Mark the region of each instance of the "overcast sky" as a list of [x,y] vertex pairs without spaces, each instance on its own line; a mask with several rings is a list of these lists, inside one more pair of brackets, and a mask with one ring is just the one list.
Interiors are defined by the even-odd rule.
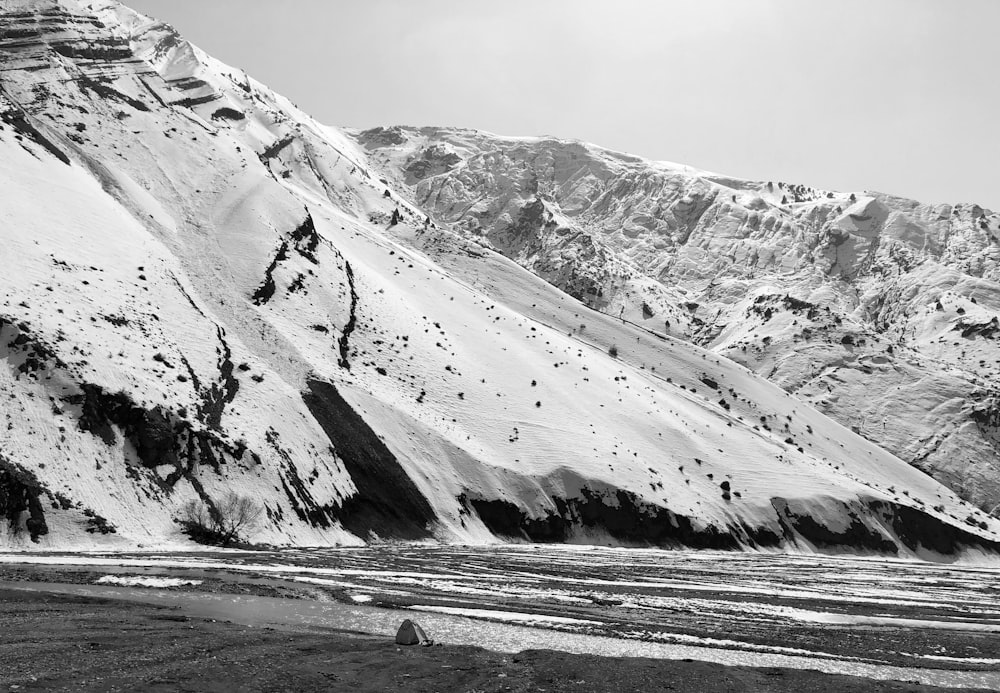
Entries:
[[463,126],[511,135],[550,135],[580,139],[654,159],[664,159],[732,175],[844,190],[874,189],[931,202],[976,202],[1000,211],[1000,0],[472,0],[124,0],[129,6],[168,22],[212,55],[255,76],[327,124],[365,127],[394,124]]

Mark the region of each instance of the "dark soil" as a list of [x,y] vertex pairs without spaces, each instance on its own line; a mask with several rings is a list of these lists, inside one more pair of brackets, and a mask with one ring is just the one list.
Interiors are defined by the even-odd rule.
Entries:
[[399,647],[386,638],[336,631],[296,632],[254,628],[187,617],[171,609],[114,601],[0,589],[0,690],[169,691],[382,691],[399,689],[414,693],[437,691],[521,692],[612,691],[616,693],[664,691],[726,691],[867,692],[904,691],[938,693],[952,689],[871,680],[792,669],[729,667],[703,662],[591,657],[548,651],[526,651],[514,656],[461,646]]

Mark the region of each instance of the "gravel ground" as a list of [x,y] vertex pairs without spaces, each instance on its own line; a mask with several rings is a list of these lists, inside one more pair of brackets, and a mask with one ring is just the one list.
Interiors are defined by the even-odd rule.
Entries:
[[389,639],[339,631],[318,633],[262,629],[188,617],[172,609],[118,601],[0,589],[0,690],[145,691],[379,691],[401,689],[413,693],[438,691],[489,692],[512,691],[564,692],[573,691],[697,691],[707,693],[721,691],[858,692],[959,690],[856,678],[795,669],[728,667],[705,662],[598,657],[534,650],[511,655],[465,646],[398,647]]

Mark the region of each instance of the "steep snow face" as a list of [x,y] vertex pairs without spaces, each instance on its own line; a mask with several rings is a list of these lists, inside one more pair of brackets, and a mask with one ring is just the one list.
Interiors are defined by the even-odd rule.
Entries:
[[681,337],[741,363],[989,510],[1000,503],[1000,341],[1000,215],[973,205],[928,205],[876,193],[837,193],[794,184],[733,179],[673,164],[648,161],[582,143],[548,138],[507,138],[470,130],[393,127],[352,133],[378,168],[433,217],[484,246],[498,251],[592,307],[660,333]]
[[[935,481],[726,357],[603,314],[453,229],[440,227],[406,197],[414,181],[380,179],[368,150],[343,132],[320,125],[269,89],[198,51],[170,29],[108,1],[0,2],[0,53],[5,69],[0,98],[0,219],[4,269],[0,277],[0,496],[0,545],[14,547],[179,546],[187,542],[177,523],[187,502],[198,499],[212,505],[231,490],[262,503],[266,516],[249,540],[278,544],[332,545],[384,538],[486,542],[503,538],[739,548],[746,546],[931,555],[997,549],[1000,526]],[[522,261],[541,254],[569,222],[569,211],[543,199],[525,212]],[[635,263],[601,243],[592,248],[612,278]],[[455,163],[448,144],[420,173],[442,175]],[[530,239],[535,218],[555,221],[552,239]],[[630,160],[603,152],[606,167],[625,166]]]

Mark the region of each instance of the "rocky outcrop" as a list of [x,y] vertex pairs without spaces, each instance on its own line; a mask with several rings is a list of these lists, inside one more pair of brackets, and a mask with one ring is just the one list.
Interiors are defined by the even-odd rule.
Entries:
[[364,420],[343,398],[331,383],[311,379],[308,384],[309,392],[303,396],[306,404],[329,438],[335,452],[346,468],[358,492],[343,503],[335,515],[345,527],[357,535],[366,538],[374,536],[387,538],[418,539],[430,536],[430,529],[436,518],[434,510],[395,457]]
[[30,537],[31,541],[36,542],[49,532],[41,499],[45,492],[43,486],[30,471],[11,462],[0,453],[0,515],[7,521],[11,533],[17,536],[23,529]]

